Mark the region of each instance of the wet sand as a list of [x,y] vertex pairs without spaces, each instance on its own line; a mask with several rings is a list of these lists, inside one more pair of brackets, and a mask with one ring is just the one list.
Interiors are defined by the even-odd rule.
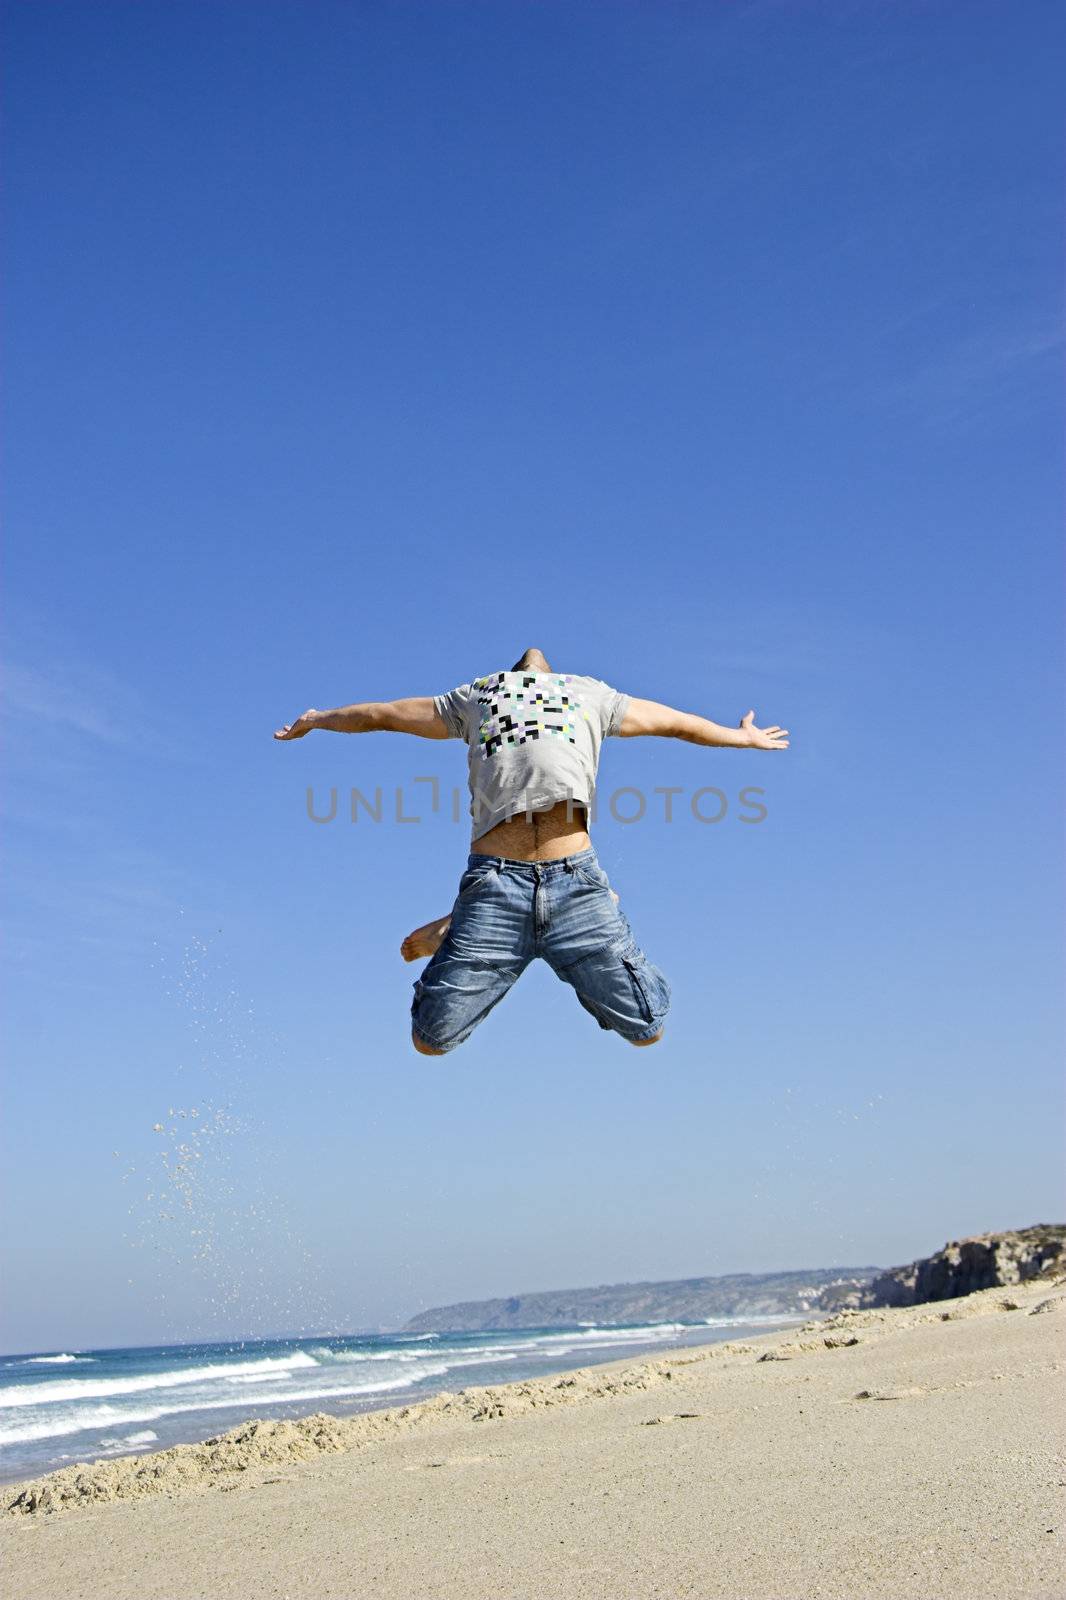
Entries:
[[632,1600],[962,1597],[1066,1597],[1062,1496],[1066,1477],[1066,1285],[1044,1283],[909,1309],[853,1313],[749,1341],[676,1350],[664,1356],[450,1395],[371,1415],[248,1425],[207,1444],[62,1472],[4,1492],[3,1551],[7,1591],[21,1600],[292,1596],[397,1600]]

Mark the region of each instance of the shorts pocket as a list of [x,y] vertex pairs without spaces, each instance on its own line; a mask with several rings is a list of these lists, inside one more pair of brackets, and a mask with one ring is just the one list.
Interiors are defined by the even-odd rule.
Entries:
[[654,1022],[654,1013],[648,985],[645,977],[646,961],[634,943],[620,951],[620,958],[630,977],[638,1005],[645,1020],[649,1023]]
[[669,1006],[669,991],[662,974],[650,963],[631,936],[608,944],[567,966],[556,968],[558,975],[573,986],[582,1005],[601,1025],[629,1039],[646,1040],[661,1025]]
[[601,889],[609,889],[610,885],[606,872],[597,864],[585,864],[579,863],[573,869],[573,873],[579,880]]
[[460,880],[457,898],[462,901],[474,896],[490,882],[498,877],[499,869],[494,865],[486,868],[479,867],[466,870]]

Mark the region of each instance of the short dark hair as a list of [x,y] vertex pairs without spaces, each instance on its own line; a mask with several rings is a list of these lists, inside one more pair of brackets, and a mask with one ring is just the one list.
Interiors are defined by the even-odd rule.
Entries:
[[514,671],[537,670],[530,665],[534,658],[543,663],[543,669],[550,672],[552,669],[541,651],[534,647],[528,648],[510,670]]

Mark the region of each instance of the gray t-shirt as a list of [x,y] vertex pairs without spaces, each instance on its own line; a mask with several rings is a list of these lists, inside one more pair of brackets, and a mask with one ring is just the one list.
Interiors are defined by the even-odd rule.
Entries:
[[568,799],[587,809],[592,803],[602,738],[619,733],[630,698],[596,679],[578,675],[524,671],[496,672],[433,698],[451,736],[465,740],[468,747],[473,842],[510,817],[541,811]]

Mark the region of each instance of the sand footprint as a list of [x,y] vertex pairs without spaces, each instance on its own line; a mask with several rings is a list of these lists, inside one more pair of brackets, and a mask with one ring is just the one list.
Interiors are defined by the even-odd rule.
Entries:
[[494,1455],[474,1454],[458,1455],[416,1463],[404,1469],[408,1471],[416,1471],[453,1466],[460,1466],[482,1462],[494,1458]]
[[898,1389],[864,1389],[857,1392],[853,1399],[860,1400],[879,1400],[883,1401],[903,1399],[924,1396],[933,1391],[920,1387],[910,1387]]

